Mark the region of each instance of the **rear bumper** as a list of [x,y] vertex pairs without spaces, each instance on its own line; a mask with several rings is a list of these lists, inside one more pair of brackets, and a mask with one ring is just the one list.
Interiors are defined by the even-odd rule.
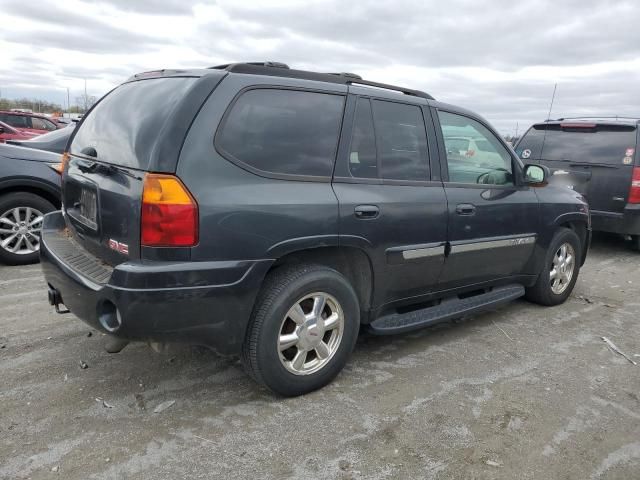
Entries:
[[[43,271],[49,287],[58,291],[65,306],[80,319],[95,328],[122,338],[134,340],[175,341],[206,345],[224,354],[237,354],[242,344],[254,301],[262,281],[272,261],[268,260],[196,262],[166,262],[132,261],[116,266],[109,275],[90,276],[81,271],[82,262],[68,260],[60,244],[65,224],[61,212],[54,212],[44,217],[40,252]],[[112,312],[117,312],[118,326],[114,329],[105,327],[105,320]],[[90,255],[84,251],[79,255]]]
[[628,204],[625,208],[622,213],[619,213],[591,210],[592,226],[593,231],[601,231],[621,234],[640,235],[640,204]]

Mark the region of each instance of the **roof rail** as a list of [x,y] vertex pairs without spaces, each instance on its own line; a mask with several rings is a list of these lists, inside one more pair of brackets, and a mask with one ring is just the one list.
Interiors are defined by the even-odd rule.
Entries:
[[322,73],[302,70],[290,69],[288,65],[280,62],[266,61],[268,62],[251,62],[233,63],[215,66],[209,68],[239,73],[278,76],[283,77],[304,79],[349,85],[360,85],[383,89],[396,91],[408,95],[427,99],[434,100],[434,97],[422,91],[410,89],[393,85],[365,80],[357,74],[345,72],[337,73]]
[[431,95],[425,92],[392,85],[376,82],[359,79],[348,79],[345,83],[350,84],[362,85],[371,87],[391,90],[400,92],[406,95],[414,96],[431,100],[436,100]]
[[338,73],[330,72],[329,75],[333,75],[346,78],[357,79],[361,80],[363,78],[359,75],[354,73],[346,72],[342,72]]
[[220,69],[224,70],[233,71],[234,67],[241,65],[249,65],[266,67],[287,69],[291,68],[287,64],[280,62],[268,61],[263,62],[245,62],[225,64],[211,67],[208,68],[213,69]]

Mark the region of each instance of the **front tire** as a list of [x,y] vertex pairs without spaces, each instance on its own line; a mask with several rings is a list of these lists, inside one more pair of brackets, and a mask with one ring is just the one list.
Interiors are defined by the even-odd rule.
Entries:
[[0,197],[0,262],[10,265],[23,265],[37,262],[39,258],[40,234],[44,214],[54,211],[55,207],[50,202],[35,194],[26,192],[7,193]]
[[526,298],[532,302],[547,306],[552,306],[561,304],[568,298],[572,291],[578,278],[582,248],[579,238],[574,231],[567,228],[561,228],[555,233],[545,257],[544,265],[536,283],[533,287],[526,289]]
[[285,396],[297,396],[313,391],[330,383],[345,365],[357,339],[360,315],[358,299],[351,285],[343,275],[328,267],[312,265],[282,267],[269,274],[254,309],[242,351],[243,364],[250,376],[276,393]]

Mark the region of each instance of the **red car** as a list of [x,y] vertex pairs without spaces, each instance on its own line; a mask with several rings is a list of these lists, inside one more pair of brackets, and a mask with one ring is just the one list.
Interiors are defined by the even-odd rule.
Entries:
[[0,121],[22,131],[32,132],[37,134],[41,134],[61,128],[55,121],[44,116],[26,112],[10,111],[0,111]]
[[28,140],[40,134],[28,131],[23,131],[15,128],[5,123],[0,121],[0,143],[4,143],[8,140]]

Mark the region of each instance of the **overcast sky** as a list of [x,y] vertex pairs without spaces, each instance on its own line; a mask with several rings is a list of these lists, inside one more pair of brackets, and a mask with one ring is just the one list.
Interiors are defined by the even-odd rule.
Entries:
[[467,107],[487,117],[503,134],[513,133],[517,121],[521,129],[546,117],[554,84],[559,83],[552,117],[591,114],[640,115],[640,1],[537,0],[355,1],[334,0],[270,1],[111,0],[103,1],[58,0],[54,1],[0,0],[0,91],[4,97],[39,97],[60,103],[66,102],[66,88],[70,87],[72,103],[81,92],[86,78],[89,93],[99,97],[134,73],[161,68],[209,66],[237,61],[276,60],[304,70],[356,72],[365,78],[425,90],[440,100]]

